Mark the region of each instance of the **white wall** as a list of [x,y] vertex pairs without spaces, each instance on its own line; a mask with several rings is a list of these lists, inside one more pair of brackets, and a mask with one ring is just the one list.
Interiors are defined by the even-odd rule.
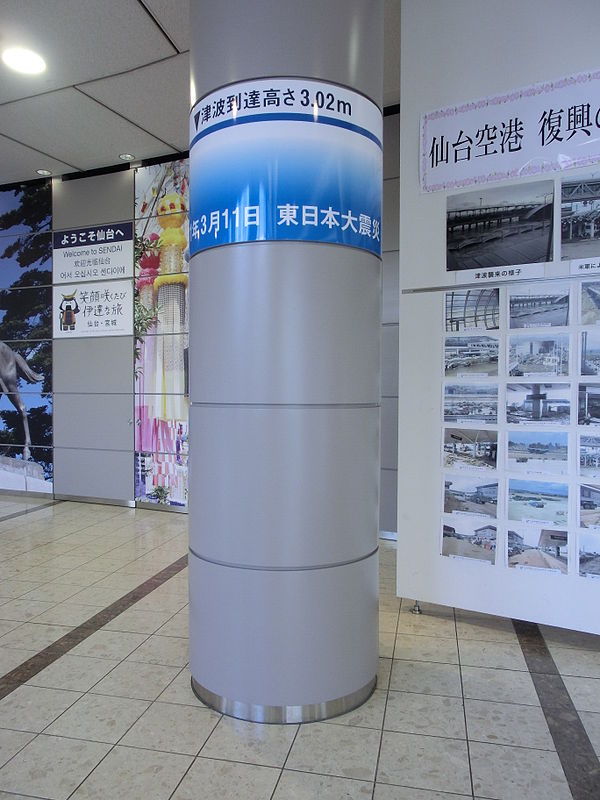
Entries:
[[514,570],[482,569],[471,563],[458,564],[439,555],[441,500],[440,482],[442,293],[402,294],[403,290],[455,284],[445,274],[445,230],[446,192],[423,194],[419,188],[419,127],[421,114],[448,105],[479,98],[600,66],[597,41],[600,24],[600,3],[596,0],[574,0],[568,3],[551,0],[506,0],[500,4],[489,0],[401,0],[400,225],[400,351],[398,541],[398,591],[400,595],[557,624],[600,630],[598,621],[579,609],[597,607],[599,586],[570,574],[566,579],[549,573],[531,574],[525,589]]

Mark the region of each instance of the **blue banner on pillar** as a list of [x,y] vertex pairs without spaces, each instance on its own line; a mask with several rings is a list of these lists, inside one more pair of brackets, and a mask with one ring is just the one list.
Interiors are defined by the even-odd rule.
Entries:
[[267,79],[227,87],[198,102],[192,110],[190,122],[190,250],[192,255],[208,248],[236,242],[297,240],[323,242],[358,247],[381,256],[382,157],[381,138],[381,112],[370,100],[345,88],[319,82],[294,79]]

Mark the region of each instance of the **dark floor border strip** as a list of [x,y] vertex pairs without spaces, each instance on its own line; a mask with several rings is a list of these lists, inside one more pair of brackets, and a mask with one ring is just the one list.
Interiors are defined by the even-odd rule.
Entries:
[[185,555],[162,570],[87,620],[0,678],[0,700],[25,683],[71,650],[101,628],[180,572],[187,566],[189,556]]
[[561,764],[574,800],[593,800],[600,797],[600,762],[561,676],[537,624],[513,619],[513,624],[528,668],[532,679]]
[[61,500],[55,500],[30,508],[17,512],[2,516],[0,516],[0,523],[9,520],[25,515],[30,514],[49,507],[60,504]]

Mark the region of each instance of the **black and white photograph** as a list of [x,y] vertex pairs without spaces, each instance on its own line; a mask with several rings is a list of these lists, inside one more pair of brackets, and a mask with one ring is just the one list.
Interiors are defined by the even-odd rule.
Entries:
[[581,376],[600,376],[600,331],[594,330],[589,331],[582,331],[581,336]]
[[513,520],[521,520],[525,521],[536,520],[542,521],[549,525],[561,525],[566,526],[568,521],[568,484],[540,481],[515,479],[511,478],[509,482],[508,497],[508,519]]
[[579,519],[580,527],[600,529],[600,484],[589,484],[587,483],[580,486],[579,507]]
[[515,384],[509,383],[506,387],[506,422],[513,424],[530,424],[543,425],[547,424],[568,425],[570,421],[570,384],[548,384],[544,383],[524,384]]
[[579,537],[579,573],[581,577],[600,578],[600,533],[586,532],[580,532]]
[[445,329],[447,333],[452,333],[499,330],[499,288],[474,288],[449,291],[445,293]]
[[581,323],[584,325],[600,325],[600,281],[581,282]]
[[590,258],[597,259],[600,255],[600,173],[593,173],[586,177],[582,177],[575,180],[563,180],[561,187],[561,260],[583,259]]
[[481,269],[548,262],[553,260],[553,209],[554,181],[540,181],[491,189],[486,188],[447,197],[447,271]]
[[596,426],[600,425],[600,384],[582,384],[580,383],[578,387],[578,424],[588,426]]
[[486,523],[479,517],[458,516],[454,517],[445,517],[442,526],[442,555],[452,557],[468,558],[491,563],[495,563],[497,528],[495,523]]
[[600,436],[591,436],[581,434],[579,440],[579,474],[584,477],[593,478],[600,478]]
[[498,480],[489,482],[473,476],[461,476],[444,474],[444,513],[449,514],[462,514],[466,513],[492,517],[497,517],[498,487]]
[[444,349],[444,365],[446,377],[478,377],[498,376],[498,362],[499,340],[490,336],[453,336],[445,338]]
[[509,430],[507,436],[508,469],[514,472],[529,474],[568,475],[568,434],[564,432],[531,431]]
[[495,470],[497,465],[497,430],[446,428],[444,432],[443,453],[443,461],[444,467],[456,470],[478,471],[483,470],[489,472]]
[[538,284],[531,285],[511,291],[509,299],[510,329],[545,327],[554,327],[567,326],[569,322],[569,284],[549,284],[545,286]]
[[449,384],[444,387],[444,421],[458,423],[473,422],[480,422],[492,424],[497,423],[498,397],[498,384]]
[[569,375],[569,335],[565,333],[549,336],[544,334],[536,335],[514,335],[509,337],[508,358],[508,374],[512,377],[563,377]]
[[564,529],[546,528],[542,526],[521,525],[508,530],[507,540],[508,552],[508,567],[524,569],[538,569],[547,570],[564,574],[568,573],[568,531]]

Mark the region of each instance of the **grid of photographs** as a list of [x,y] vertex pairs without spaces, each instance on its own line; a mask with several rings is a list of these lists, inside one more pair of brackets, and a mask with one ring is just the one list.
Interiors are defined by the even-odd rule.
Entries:
[[440,540],[440,555],[504,569],[543,571],[600,580],[600,279],[574,277],[489,289],[457,289],[444,292],[444,319],[441,461],[442,468]]

